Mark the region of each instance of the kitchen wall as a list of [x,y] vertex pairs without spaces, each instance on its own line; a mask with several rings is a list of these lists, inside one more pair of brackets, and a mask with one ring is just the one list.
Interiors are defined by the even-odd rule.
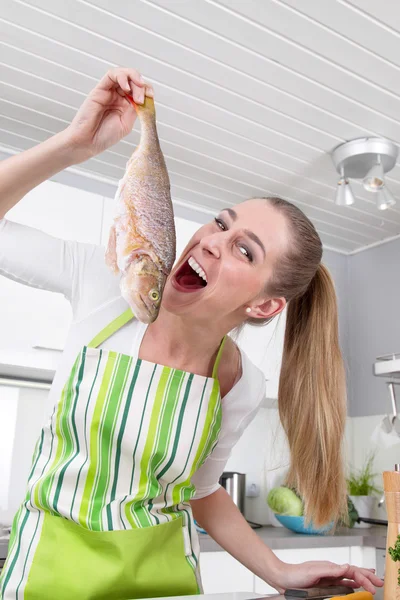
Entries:
[[[377,356],[400,351],[400,327],[399,308],[400,282],[398,265],[400,254],[400,238],[348,257],[349,338],[350,374],[351,397],[349,405],[349,412],[351,424],[351,449],[352,463],[355,468],[361,468],[371,451],[375,452],[374,470],[376,474],[375,481],[376,486],[382,489],[382,471],[393,470],[394,464],[400,462],[400,443],[386,448],[381,442],[377,447],[370,438],[385,415],[392,411],[385,379],[374,376],[372,366]],[[376,504],[374,513],[377,518],[385,518],[385,507],[378,508]]]
[[373,376],[372,366],[377,356],[394,352],[400,352],[400,317],[399,313],[400,279],[399,274],[400,238],[348,257],[348,276],[349,342],[351,361],[351,388],[350,415],[354,417],[383,414],[391,409],[384,379]]

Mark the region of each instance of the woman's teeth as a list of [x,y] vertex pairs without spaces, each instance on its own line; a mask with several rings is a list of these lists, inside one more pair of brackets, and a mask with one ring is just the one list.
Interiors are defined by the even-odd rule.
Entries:
[[192,256],[188,259],[188,263],[193,270],[206,282],[207,282],[207,278],[205,272],[195,260]]

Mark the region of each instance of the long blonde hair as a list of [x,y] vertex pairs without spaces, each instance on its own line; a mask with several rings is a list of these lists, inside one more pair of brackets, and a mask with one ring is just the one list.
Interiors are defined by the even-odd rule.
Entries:
[[304,500],[305,516],[317,526],[341,518],[347,518],[347,501],[342,448],[346,417],[346,389],[344,368],[339,344],[337,303],[334,284],[327,268],[321,264],[322,252],[322,243],[314,226],[304,213],[294,205],[280,198],[264,198],[268,203],[285,216],[289,231],[290,240],[287,252],[276,264],[272,280],[268,285],[267,294],[276,297],[284,297],[288,302],[283,357],[279,383],[278,402],[280,419],[288,439],[291,458],[286,484],[296,490]]

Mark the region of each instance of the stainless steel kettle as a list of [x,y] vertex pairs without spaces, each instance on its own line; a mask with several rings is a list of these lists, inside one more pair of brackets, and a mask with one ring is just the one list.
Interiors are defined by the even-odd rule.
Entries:
[[242,473],[234,472],[223,472],[219,482],[226,490],[231,497],[233,501],[239,509],[242,514],[244,514],[245,504],[246,480],[246,475]]

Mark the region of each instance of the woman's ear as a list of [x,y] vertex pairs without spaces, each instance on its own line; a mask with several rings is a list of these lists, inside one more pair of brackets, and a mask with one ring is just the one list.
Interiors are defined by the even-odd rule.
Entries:
[[275,298],[269,299],[264,302],[260,304],[250,305],[251,311],[246,311],[247,316],[252,318],[265,319],[271,318],[283,311],[287,303],[285,298]]

